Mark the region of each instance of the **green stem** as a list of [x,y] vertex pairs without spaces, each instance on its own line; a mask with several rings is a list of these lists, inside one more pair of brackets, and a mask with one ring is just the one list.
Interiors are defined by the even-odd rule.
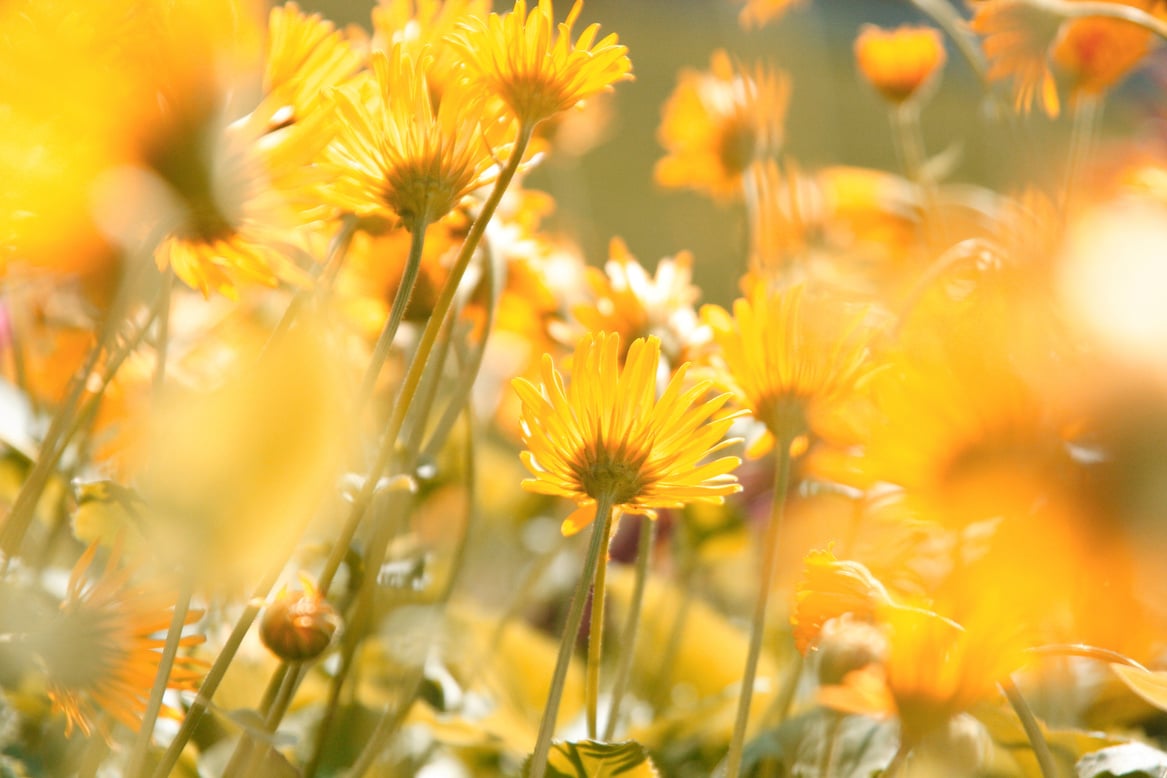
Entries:
[[1048,744],[1041,730],[1040,725],[1026,701],[1011,678],[1006,678],[999,683],[1001,687],[1018,717],[1024,729],[1038,763],[1043,778],[1058,778],[1058,771]]
[[908,757],[912,749],[911,744],[901,741],[899,746],[893,757],[881,774],[881,778],[894,778],[905,769]]
[[[588,638],[587,669],[585,680],[585,691],[587,730],[589,739],[595,740],[598,735],[598,705],[603,638],[607,564],[609,555],[605,552],[598,557],[594,577]],[[602,543],[604,550],[610,546],[612,528],[616,520],[615,515],[613,519],[604,523],[604,536]]]
[[1065,175],[1062,192],[1061,203],[1063,211],[1071,204],[1080,182],[1081,173],[1089,159],[1093,146],[1094,137],[1100,112],[1101,98],[1092,96],[1078,97],[1074,104],[1070,141],[1067,155]]
[[0,525],[0,552],[6,561],[18,555],[22,541],[35,514],[35,508],[56,466],[68,446],[69,436],[65,432],[72,429],[78,406],[86,392],[88,379],[95,369],[101,357],[112,345],[129,309],[145,268],[152,268],[151,262],[141,262],[138,270],[129,274],[123,281],[100,329],[95,343],[82,367],[72,378],[63,402],[55,414],[41,446],[36,462],[17,495],[7,516]]
[[776,570],[778,557],[778,544],[785,507],[791,462],[790,441],[784,436],[779,436],[776,446],[775,482],[770,515],[765,530],[763,539],[759,586],[752,618],[746,665],[744,669],[735,723],[727,757],[726,778],[736,778],[740,775],[745,737],[764,631],[769,596]]
[[356,398],[356,414],[359,416],[372,393],[409,304],[419,273],[424,247],[426,230],[429,224],[429,217],[423,214],[408,227],[411,237],[410,248],[406,264],[392,303],[389,316],[379,336]]
[[596,501],[596,517],[582,575],[570,605],[558,653],[554,672],[530,764],[529,778],[543,778],[547,770],[552,738],[557,721],[559,708],[571,659],[582,620],[583,610],[600,562],[601,555],[607,552],[604,541],[610,531],[613,508],[609,496],[603,496]]
[[831,778],[834,772],[834,764],[836,745],[840,728],[844,717],[836,711],[828,711],[824,714],[828,717],[826,737],[822,747],[819,774],[820,778]]
[[191,591],[189,583],[184,579],[179,592],[154,681],[143,717],[141,727],[135,740],[125,773],[129,776],[137,776],[144,773],[143,763],[151,741],[155,723],[160,712],[171,670],[177,654],[190,605]]
[[640,620],[655,536],[656,521],[641,515],[637,552],[634,587],[621,638],[622,648],[603,737],[603,741],[612,741],[619,717],[621,703],[630,680]]

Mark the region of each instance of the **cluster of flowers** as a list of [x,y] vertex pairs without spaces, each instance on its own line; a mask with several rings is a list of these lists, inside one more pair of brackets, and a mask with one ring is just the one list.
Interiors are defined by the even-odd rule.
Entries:
[[[887,108],[902,173],[841,166],[803,169],[784,142],[792,78],[771,64],[714,53],[708,70],[684,70],[664,107],[656,181],[744,209],[749,236],[734,302],[701,305],[689,253],[661,260],[652,274],[615,238],[601,268],[542,225],[555,203],[523,182],[545,155],[577,152],[612,88],[633,76],[627,49],[592,23],[576,35],[582,0],[558,22],[551,0],[492,14],[486,0],[378,0],[368,29],[342,28],[289,2],[265,13],[249,0],[17,0],[0,8],[1,79],[0,352],[4,372],[0,541],[0,767],[15,774],[228,775],[645,775],[1043,775],[1106,776],[1139,759],[1151,775],[1167,766],[1143,723],[1167,708],[1166,676],[1150,670],[1166,647],[1163,430],[1167,430],[1167,326],[1158,292],[1167,237],[1167,143],[1109,137],[1100,120],[1102,102],[1129,72],[1150,71],[1155,37],[1167,37],[1167,4],[1157,0],[913,0],[926,25],[858,32],[854,62]],[[1056,119],[1068,89],[1072,131],[1056,176],[1010,182],[1011,192],[951,180],[953,165],[929,154],[920,124],[952,49],[983,84],[984,122],[1008,131],[1019,158],[1032,144],[1031,123]],[[794,0],[747,0],[740,19],[747,28],[783,19]],[[582,567],[572,535],[591,528]],[[586,616],[586,658],[576,656]]]

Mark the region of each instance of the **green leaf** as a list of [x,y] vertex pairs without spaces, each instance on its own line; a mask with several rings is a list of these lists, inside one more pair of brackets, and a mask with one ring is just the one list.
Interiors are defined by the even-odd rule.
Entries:
[[[548,778],[660,778],[644,746],[634,741],[607,743],[585,740],[579,741],[554,743],[550,754],[547,774]],[[529,775],[530,767],[529,757],[523,769],[523,775]]]
[[1076,775],[1080,778],[1157,778],[1167,773],[1167,754],[1141,743],[1132,742],[1107,748],[1086,755],[1076,764]]

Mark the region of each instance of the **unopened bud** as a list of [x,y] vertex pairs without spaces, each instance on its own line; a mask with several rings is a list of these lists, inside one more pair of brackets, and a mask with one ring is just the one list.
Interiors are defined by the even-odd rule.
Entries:
[[260,628],[260,637],[265,646],[278,657],[289,662],[304,662],[320,656],[330,645],[341,623],[340,617],[330,603],[318,593],[308,580],[302,578],[305,588],[301,591],[282,591],[266,609]]

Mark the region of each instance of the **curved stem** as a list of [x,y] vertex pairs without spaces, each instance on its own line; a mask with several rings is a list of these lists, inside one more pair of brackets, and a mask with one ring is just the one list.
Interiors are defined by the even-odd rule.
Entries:
[[582,620],[584,606],[599,563],[601,553],[607,553],[602,541],[608,536],[613,509],[609,497],[597,498],[596,513],[591,539],[580,580],[570,605],[562,636],[553,676],[530,764],[529,778],[544,778],[547,770],[552,738],[558,716],[558,712],[572,655]]
[[1167,22],[1137,7],[1117,2],[1086,0],[1077,0],[1070,2],[1063,0],[1028,0],[1029,4],[1036,7],[1044,8],[1067,18],[1083,18],[1087,17],[1110,18],[1130,22],[1146,29],[1160,38],[1167,39]]
[[619,716],[619,710],[630,679],[635,651],[639,625],[655,536],[656,521],[641,515],[637,552],[634,588],[622,634],[621,653],[603,736],[603,740],[610,741],[614,736]]
[[1037,719],[1011,678],[1006,678],[999,683],[1001,687],[1018,717],[1023,727],[1039,765],[1043,778],[1058,778],[1058,771],[1048,744],[1044,737]]
[[1145,666],[1133,659],[1117,652],[1084,644],[1051,644],[1029,648],[1027,652],[1040,656],[1072,656],[1093,659],[1101,662],[1122,664],[1133,668],[1150,672]]
[[596,739],[598,735],[598,705],[600,674],[602,659],[602,641],[603,637],[607,563],[612,530],[616,517],[604,523],[604,534],[602,545],[605,550],[598,558],[594,576],[588,639],[587,666],[585,690],[587,729],[589,739]]
[[790,468],[790,441],[783,435],[776,444],[774,489],[770,514],[764,533],[758,591],[753,612],[747,658],[742,680],[738,706],[727,758],[726,778],[736,778],[740,775],[745,737],[764,631],[768,600],[777,565],[778,553],[778,543],[786,499]]

